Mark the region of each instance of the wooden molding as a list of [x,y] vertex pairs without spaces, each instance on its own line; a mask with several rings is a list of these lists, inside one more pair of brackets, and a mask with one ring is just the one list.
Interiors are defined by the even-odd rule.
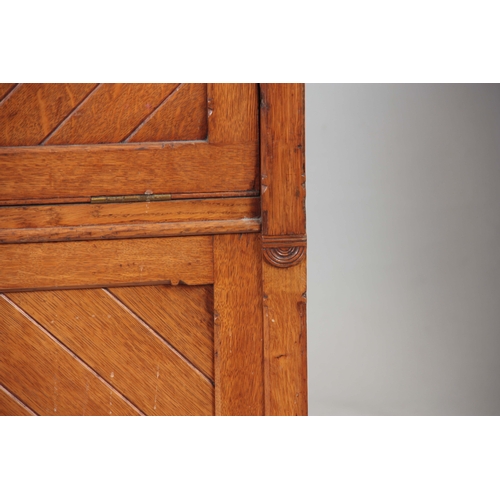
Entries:
[[1,207],[0,230],[0,244],[57,241],[73,241],[130,238],[143,238],[210,234],[260,232],[260,198],[220,198],[216,199],[181,200],[145,203],[78,204]]
[[304,259],[306,251],[306,236],[263,236],[262,242],[263,254],[265,260],[270,264],[276,267],[285,268],[294,266],[298,264]]

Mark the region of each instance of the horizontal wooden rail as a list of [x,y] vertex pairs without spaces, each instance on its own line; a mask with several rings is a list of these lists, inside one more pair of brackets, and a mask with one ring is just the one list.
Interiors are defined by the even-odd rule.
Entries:
[[15,243],[128,238],[174,236],[258,232],[260,228],[260,200],[257,196],[250,198],[237,198],[182,200],[162,202],[95,204],[82,204],[0,207],[0,243]]
[[127,238],[153,238],[160,237],[244,233],[255,233],[260,231],[261,225],[260,219],[247,219],[245,220],[232,220],[210,221],[182,222],[156,223],[104,225],[26,229],[0,229],[0,244],[14,243],[73,241],[96,240],[107,240]]
[[0,245],[0,292],[44,289],[61,289],[170,283],[175,284],[181,282],[192,285],[213,283],[213,238],[209,236],[191,236],[193,237],[99,241],[80,241],[49,243],[29,243],[21,245]]
[[0,200],[7,201],[34,199],[73,198],[127,194],[142,194],[146,192],[170,194],[192,192],[248,191],[254,189],[256,174],[258,167],[258,144],[212,144],[201,141],[197,142],[146,143],[110,145],[9,147],[0,148]]

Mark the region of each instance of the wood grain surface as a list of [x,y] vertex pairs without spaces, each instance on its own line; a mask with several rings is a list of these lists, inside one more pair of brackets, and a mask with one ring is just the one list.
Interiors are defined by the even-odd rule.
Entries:
[[109,292],[101,289],[88,289],[7,294],[8,298],[38,322],[70,350],[87,364],[143,412],[149,415],[212,415],[214,406],[214,390],[211,382],[180,355],[143,321],[138,318]]
[[203,142],[173,142],[167,143],[79,146],[44,146],[21,148],[0,148],[0,200],[42,199],[131,194],[142,194],[148,191],[158,194],[233,191],[245,191],[253,189],[257,167],[258,144],[213,145]]
[[[1,101],[7,97],[15,88],[18,84],[6,83],[0,83],[0,100]],[[0,102],[0,106],[2,103]]]
[[167,283],[208,284],[213,283],[213,265],[212,236],[194,236],[189,237],[123,240],[62,242],[52,243],[30,243],[15,245],[0,245],[0,291],[60,288],[68,288]]
[[1,328],[0,343],[0,382],[39,415],[139,415],[138,410],[112,387],[106,383],[90,368],[17,308],[8,298],[0,295],[0,324]]
[[261,251],[259,235],[247,234],[214,236],[214,294],[216,415],[262,415],[264,410],[263,356],[261,266]]
[[206,139],[208,126],[207,119],[207,84],[181,84],[161,105],[138,127],[126,138],[125,142],[169,141],[192,140],[201,140]]
[[261,227],[260,219],[246,219],[240,220],[205,221],[161,223],[129,224],[82,226],[27,229],[14,229],[0,230],[0,243],[56,242],[61,241],[81,241],[111,239],[124,239],[182,236],[205,235],[237,233],[259,232]]
[[53,241],[127,238],[226,233],[239,232],[258,232],[260,228],[260,198],[229,198],[136,203],[47,205],[5,207],[0,209],[0,243],[33,242]]
[[261,84],[261,182],[263,235],[305,235],[305,159],[304,84]]
[[304,259],[299,265],[285,269],[272,266],[264,262],[263,267],[265,371],[266,415],[307,415],[307,361],[306,354],[307,350],[306,335],[306,263]]
[[257,196],[250,198],[235,198],[180,200],[161,202],[93,204],[75,204],[71,205],[6,207],[1,210],[0,227],[4,229],[60,227],[86,225],[133,224],[149,222],[184,222],[245,219],[258,218],[260,214],[260,200]]
[[44,143],[51,145],[62,144],[93,144],[122,142],[135,129],[174,91],[178,84],[100,84],[94,91],[54,132]]
[[[0,84],[0,283],[0,414],[81,415],[307,415],[304,84],[250,84],[66,84],[62,85]],[[117,204],[89,204],[90,197],[141,194],[171,194],[172,201]]]
[[208,100],[209,142],[213,144],[257,144],[259,139],[258,121],[259,117],[258,98],[258,86],[254,84],[208,84]]
[[96,84],[20,84],[4,102],[0,104],[0,146],[28,146],[40,144],[55,128],[62,121],[69,115],[71,111],[83,101],[96,86]]
[[266,415],[307,415],[306,305],[306,244],[305,211],[304,84],[261,84],[261,186],[262,208],[262,244],[265,257],[263,264],[263,307],[264,311]]
[[35,416],[36,414],[13,394],[9,391],[0,383],[0,416]]
[[213,327],[213,290],[211,286],[152,286],[115,288],[111,291],[119,300],[142,319],[164,339],[210,379],[214,381],[214,350]]

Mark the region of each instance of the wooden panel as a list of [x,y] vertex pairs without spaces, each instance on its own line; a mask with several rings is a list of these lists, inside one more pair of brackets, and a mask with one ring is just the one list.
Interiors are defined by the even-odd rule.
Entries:
[[0,381],[4,385],[40,415],[138,415],[137,410],[111,387],[103,382],[88,368],[25,316],[4,297],[0,295],[0,322],[2,334],[0,336]]
[[213,381],[214,377],[213,302],[213,290],[211,286],[179,286],[136,287],[116,288],[111,291],[115,296],[157,332],[164,339]]
[[51,135],[45,144],[93,144],[121,142],[149,115],[171,94],[178,84],[101,84],[84,103]]
[[221,199],[187,200],[147,203],[105,204],[85,204],[41,206],[4,207],[0,209],[0,243],[44,241],[63,241],[69,238],[73,240],[108,239],[124,237],[153,237],[179,235],[242,232],[258,232],[260,228],[260,198],[225,198]]
[[264,318],[265,359],[266,415],[307,415],[307,373],[306,344],[306,262],[304,259],[299,265],[285,269],[276,267],[263,263]]
[[0,107],[0,146],[27,146],[40,144],[69,113],[84,100],[87,95],[95,88],[97,84],[21,84],[15,91]]
[[37,415],[21,401],[10,392],[6,388],[0,384],[0,416],[32,416]]
[[55,291],[9,294],[9,298],[41,324],[73,352],[83,360],[146,414],[151,415],[212,415],[214,408],[214,390],[210,381],[174,351],[154,332],[105,290],[98,289]]
[[0,83],[0,101],[6,97],[18,84],[12,84],[4,83]]
[[257,143],[259,135],[258,128],[258,86],[254,84],[208,84],[209,128],[209,141],[213,144],[230,144]]
[[261,84],[261,179],[263,235],[305,235],[305,200],[304,91],[304,84]]
[[258,235],[246,234],[244,235],[226,235],[214,236],[214,272],[215,360],[216,410],[217,415],[262,415],[264,411],[263,370],[262,298],[261,283],[261,256],[260,239]]
[[144,284],[177,283],[181,281],[187,284],[208,284],[213,282],[213,268],[212,237],[207,236],[173,238],[45,243],[31,243],[16,245],[0,245],[0,290],[16,290],[110,286],[125,284]]
[[228,191],[245,191],[253,189],[257,167],[258,144],[216,146],[205,143],[157,143],[145,145],[131,144],[81,147],[77,146],[56,147],[0,148],[0,200],[44,199],[125,194],[140,194],[150,191],[157,194],[166,193],[194,193]]
[[212,221],[217,220],[234,220],[248,218],[258,218],[260,214],[260,197],[252,198],[232,198],[170,201],[160,202],[97,204],[80,204],[60,206],[37,206],[5,207],[0,210],[0,227],[5,229],[26,228],[60,227],[86,225],[133,224],[148,222]]
[[124,142],[168,141],[191,140],[201,140],[207,138],[207,84],[181,84],[128,138]]

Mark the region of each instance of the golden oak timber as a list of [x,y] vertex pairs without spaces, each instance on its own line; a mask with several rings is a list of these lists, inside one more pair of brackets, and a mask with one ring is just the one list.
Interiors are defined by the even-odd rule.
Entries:
[[263,235],[305,235],[305,185],[304,84],[261,84],[261,171],[263,219]]
[[[191,140],[199,140],[206,139],[208,131],[207,102],[207,84],[181,84],[154,110],[148,118],[127,137],[124,142],[168,141]],[[189,109],[189,113],[185,113],[185,109]]]
[[263,358],[262,309],[261,274],[261,252],[259,235],[247,234],[214,236],[214,306],[215,328],[215,365],[216,415],[264,415]]
[[307,415],[306,304],[306,272],[305,197],[304,96],[304,84],[261,84],[261,189],[262,205],[263,293],[265,352],[266,415]]
[[140,411],[100,377],[93,369],[76,357],[62,344],[48,332],[23,312],[8,297],[0,296],[0,322],[2,334],[0,338],[0,377],[2,384],[34,412],[40,415],[139,415]]
[[306,315],[306,263],[304,259],[299,265],[284,269],[276,267],[267,263],[263,263],[264,317],[264,323],[266,410],[266,415],[307,415],[307,400]]
[[9,391],[2,385],[0,383],[0,416],[35,416],[36,414]]
[[0,415],[307,415],[306,324],[306,259],[304,137],[304,86],[300,84],[175,84],[0,84],[0,344]]
[[64,227],[28,229],[0,230],[0,243],[17,243],[71,241],[134,238],[145,238],[175,236],[206,235],[236,233],[251,233],[260,231],[260,219],[247,219],[241,220],[205,221],[161,223],[139,224],[103,225],[68,227]]
[[260,200],[257,196],[252,198],[232,198],[210,199],[180,200],[163,202],[96,204],[48,205],[13,207],[4,207],[0,213],[0,229],[16,229],[96,225],[123,224],[181,222],[251,219],[260,217]]
[[19,85],[17,84],[0,83],[0,103]]
[[150,415],[213,415],[213,384],[145,323],[136,316],[110,291],[98,289],[14,293],[7,294],[8,298],[48,331],[77,356],[144,413]]
[[146,320],[149,326],[186,358],[212,381],[214,380],[213,299],[213,286],[188,286],[184,285],[170,286],[153,286],[113,288],[111,292],[117,298],[126,306],[140,317]]
[[248,191],[254,188],[257,159],[257,148],[251,144],[214,145],[202,141],[197,142],[183,142],[83,146],[39,146],[22,148],[0,147],[0,200],[45,199],[128,194],[142,194],[148,191],[158,194],[173,193],[237,191]]
[[76,240],[107,239],[151,237],[225,233],[256,232],[260,231],[260,199],[255,198],[231,198],[171,201],[165,202],[94,204],[74,204],[4,207],[0,213],[0,243],[13,243]]
[[28,146],[37,145],[47,138],[57,125],[96,88],[96,84],[19,84],[0,105],[0,146]]
[[178,86],[177,84],[99,84],[87,97],[51,134],[43,143],[50,145],[85,144],[116,143],[124,141],[157,107],[161,105]]
[[209,84],[176,84],[21,84],[13,88],[4,87],[5,98],[0,101],[0,132],[0,150],[0,204],[36,203],[41,201],[47,203],[73,199],[82,201],[93,196],[152,193],[183,194],[233,193],[255,191],[258,171],[258,88],[256,84]]
[[254,84],[208,84],[208,98],[209,142],[213,144],[258,144],[259,136],[258,122],[259,118],[258,103],[258,86]]
[[201,284],[213,284],[213,256],[211,236],[194,236],[192,237],[154,238],[127,240],[79,241],[47,243],[35,243],[0,245],[0,291],[116,286],[123,285],[172,283]]

